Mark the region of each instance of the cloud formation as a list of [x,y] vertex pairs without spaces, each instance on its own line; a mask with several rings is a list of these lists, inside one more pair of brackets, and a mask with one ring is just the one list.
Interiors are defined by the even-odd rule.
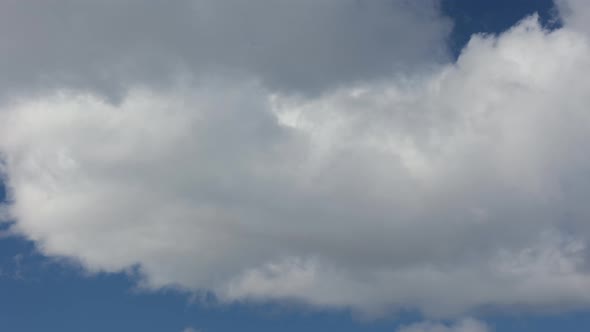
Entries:
[[451,31],[451,21],[439,14],[437,0],[426,0],[417,5],[407,1],[324,0],[320,3],[313,0],[244,1],[186,0],[167,2],[152,0],[101,1],[41,0],[26,1],[8,0],[0,3],[0,39],[3,52],[0,58],[0,91],[8,96],[23,92],[45,91],[62,87],[91,90],[116,101],[124,96],[129,85],[151,85],[157,88],[165,86],[179,74],[187,76],[217,75],[224,72],[257,77],[276,88],[314,94],[347,81],[388,77],[394,71],[414,69],[433,60],[441,61],[447,58],[445,38]]
[[[191,73],[159,85],[127,82],[122,98],[113,104],[101,91],[71,86],[46,93],[13,99],[0,111],[0,148],[11,201],[8,208],[14,231],[34,241],[45,255],[75,259],[90,271],[120,272],[137,266],[147,289],[173,286],[190,291],[211,291],[222,301],[296,300],[316,307],[345,308],[376,314],[411,308],[432,316],[457,315],[484,307],[561,310],[589,305],[588,242],[590,238],[588,198],[590,162],[585,144],[590,138],[590,85],[585,84],[590,73],[590,43],[584,31],[567,26],[552,32],[544,31],[532,16],[500,36],[474,36],[456,63],[432,65],[408,74],[361,80],[339,77],[319,94],[299,94],[294,82],[287,91],[275,78],[291,78],[290,74],[271,75],[249,63],[250,74],[220,71],[199,75]],[[451,328],[436,326],[408,327],[409,331],[465,331],[464,324]],[[403,27],[426,26],[412,11],[397,11],[408,21]],[[316,72],[318,64],[298,54],[297,66]],[[413,52],[424,53],[425,47],[417,34]],[[264,20],[265,27],[281,26]],[[486,330],[474,323],[472,331]]]
[[488,327],[484,324],[476,320],[472,319],[464,319],[459,321],[452,325],[447,325],[439,323],[426,322],[418,323],[403,327],[397,331],[400,332],[487,332],[489,331]]

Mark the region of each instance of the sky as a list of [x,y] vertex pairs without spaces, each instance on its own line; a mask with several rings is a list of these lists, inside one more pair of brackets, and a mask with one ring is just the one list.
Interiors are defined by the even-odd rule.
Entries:
[[326,331],[458,332],[579,331],[590,330],[590,210],[588,206],[590,159],[585,145],[590,138],[590,83],[590,3],[584,0],[409,1],[315,0],[286,1],[183,0],[174,2],[146,1],[5,0],[0,3],[0,319],[1,331]]

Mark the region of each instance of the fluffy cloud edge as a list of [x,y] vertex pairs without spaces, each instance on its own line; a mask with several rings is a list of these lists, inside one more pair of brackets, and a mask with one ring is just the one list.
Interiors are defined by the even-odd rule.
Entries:
[[471,318],[463,318],[465,319],[458,320],[453,323],[449,324],[428,321],[416,323],[399,328],[396,332],[492,332],[488,325],[481,321]]
[[[74,93],[20,104],[3,114],[2,149],[7,155],[9,183],[16,200],[10,209],[17,222],[14,229],[37,242],[45,254],[78,258],[90,270],[119,271],[139,263],[150,288],[176,284],[186,289],[212,289],[229,301],[296,298],[317,306],[351,306],[362,310],[410,305],[429,313],[455,315],[484,304],[511,305],[523,298],[525,305],[549,305],[565,300],[573,306],[588,304],[588,299],[577,293],[590,283],[583,268],[587,240],[584,235],[569,237],[551,221],[529,212],[539,208],[556,194],[553,181],[572,181],[570,173],[586,170],[587,165],[574,154],[561,153],[561,148],[582,142],[587,119],[582,112],[570,111],[565,121],[533,98],[578,110],[588,91],[565,84],[580,81],[574,74],[588,69],[582,58],[588,55],[588,40],[566,29],[547,34],[531,18],[498,38],[475,37],[457,62],[431,77],[406,85],[365,86],[341,89],[309,101],[273,96],[256,84],[208,87],[165,95],[150,90],[132,93],[118,105]],[[401,215],[418,213],[404,207],[422,198],[422,192],[396,196],[398,187],[428,187],[433,179],[447,191],[457,190],[457,200],[484,205],[463,211],[452,201],[424,217],[429,220],[415,229]],[[490,190],[492,194],[515,194],[497,189],[495,181],[517,182],[515,201],[532,204],[520,210],[501,199],[498,210],[479,201],[490,196],[468,186]],[[556,150],[531,149],[541,129],[555,137]],[[516,225],[489,223],[489,218],[504,214],[515,218],[520,213],[530,219]],[[374,216],[369,225],[385,230],[374,234],[353,222],[364,214]],[[376,212],[398,212],[399,225],[384,224]],[[576,212],[567,226],[582,231],[585,209]],[[465,298],[450,299],[445,287],[453,294],[467,284],[473,288]],[[513,103],[526,109],[503,114],[493,107]],[[438,216],[449,223],[432,234],[422,234],[422,228],[433,229]],[[516,233],[490,242],[485,234],[503,234],[502,226]],[[482,179],[490,165],[498,168],[498,179]],[[383,243],[401,229],[400,245]],[[308,216],[327,218],[325,223],[302,223]],[[478,248],[473,257],[460,255],[461,248]],[[353,191],[359,188],[368,191],[369,203]],[[431,235],[434,247],[422,246],[418,242]],[[530,124],[538,115],[550,117],[548,122]],[[452,183],[438,177],[440,173],[469,178],[451,177]],[[549,99],[556,92],[566,93],[564,100]],[[367,182],[353,182],[360,169]],[[580,208],[579,201],[555,208]],[[289,223],[273,224],[277,217],[286,216]],[[407,114],[410,107],[425,110],[420,114]],[[195,151],[182,144],[198,142]],[[165,171],[172,164],[179,176]],[[445,112],[432,112],[432,102]],[[565,129],[572,135],[559,142]],[[336,229],[349,227],[354,236]],[[203,204],[196,209],[190,203],[195,201]],[[192,153],[206,158],[189,159]],[[495,146],[497,138],[508,141]],[[486,149],[496,160],[481,152]],[[432,288],[418,289],[431,282]],[[386,267],[394,261],[395,270]],[[552,161],[560,158],[570,163]]]

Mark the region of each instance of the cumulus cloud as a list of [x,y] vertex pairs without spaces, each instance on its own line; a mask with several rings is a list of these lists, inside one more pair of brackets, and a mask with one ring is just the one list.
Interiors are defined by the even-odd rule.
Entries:
[[561,16],[568,28],[577,30],[578,31],[590,35],[590,6],[588,6],[587,2],[582,0],[555,0],[556,4]]
[[447,325],[440,323],[425,322],[419,323],[414,324],[400,328],[397,332],[488,332],[489,330],[487,326],[483,323],[473,319],[464,319],[459,321],[452,325]]
[[0,85],[1,97],[12,96],[17,93],[48,90],[65,87],[89,90],[100,93],[115,101],[123,97],[129,84],[147,84],[157,87],[166,86],[177,74],[202,76],[211,73],[228,72],[250,76],[254,75],[276,88],[314,94],[345,81],[386,77],[394,71],[405,70],[436,60],[442,61],[447,57],[445,38],[451,31],[451,22],[439,13],[437,0],[424,0],[418,5],[407,1],[310,0],[247,1],[183,0],[168,2],[153,0],[100,1],[42,0],[25,1],[7,0],[0,3],[0,40],[3,52],[0,56]]
[[[462,314],[482,307],[562,309],[589,306],[588,228],[590,183],[587,177],[590,167],[586,144],[590,137],[590,84],[590,44],[587,36],[568,26],[552,32],[544,31],[532,16],[500,36],[474,36],[456,63],[435,66],[409,74],[365,81],[343,81],[319,94],[301,94],[270,84],[264,75],[237,75],[231,71],[174,80],[165,85],[129,84],[120,102],[112,103],[101,92],[70,88],[11,100],[0,113],[0,148],[11,201],[7,211],[16,222],[10,230],[33,240],[45,255],[75,259],[90,271],[118,272],[138,266],[144,288],[176,287],[189,291],[212,291],[220,301],[260,301],[290,299],[318,307],[347,308],[373,314],[411,308],[434,316]],[[467,331],[480,325],[464,322],[452,327],[414,327],[429,331]]]

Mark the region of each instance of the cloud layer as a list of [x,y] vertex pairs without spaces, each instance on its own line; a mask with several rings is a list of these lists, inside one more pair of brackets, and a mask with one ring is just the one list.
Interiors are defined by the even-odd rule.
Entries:
[[407,1],[324,0],[320,3],[312,0],[289,1],[185,0],[166,2],[151,0],[102,1],[40,0],[27,1],[7,0],[0,3],[0,40],[3,52],[0,58],[0,70],[3,74],[0,80],[1,96],[34,91],[45,91],[63,87],[92,90],[116,101],[124,96],[129,85],[138,84],[164,87],[179,74],[187,76],[226,73],[260,77],[264,82],[276,88],[314,94],[343,82],[389,76],[393,71],[408,71],[433,60],[441,61],[447,58],[445,38],[450,33],[451,21],[439,15],[437,1],[426,0],[417,5]]
[[[116,103],[105,97],[104,90],[73,84],[33,96],[21,94],[5,103],[0,114],[0,149],[11,200],[8,208],[15,232],[35,241],[44,255],[73,258],[91,271],[118,272],[138,266],[145,288],[173,286],[190,291],[213,291],[221,301],[259,301],[289,299],[320,307],[345,307],[368,313],[382,313],[403,309],[417,309],[429,315],[455,315],[485,307],[563,309],[590,305],[588,263],[590,167],[586,144],[590,138],[590,84],[590,43],[584,30],[571,25],[552,32],[544,31],[532,16],[500,36],[474,36],[456,63],[441,65],[435,61],[418,71],[382,77],[371,71],[340,72],[338,64],[316,83],[322,86],[321,93],[301,94],[297,83],[279,81],[293,78],[287,61],[275,72],[272,62],[247,63],[248,72],[196,70],[157,85],[117,79],[126,91]],[[413,8],[396,11],[404,27],[445,25],[445,19],[426,24]],[[306,60],[305,53],[315,46],[305,44],[295,63],[307,73],[316,71],[329,56]],[[430,48],[429,39],[416,35],[408,54],[395,54],[396,61],[406,61]],[[350,10],[327,1],[329,17],[338,20]],[[408,327],[409,331],[472,331],[434,327]],[[362,15],[381,15],[382,10],[368,5]],[[326,50],[359,46],[347,40],[340,46],[327,46]],[[62,67],[78,75],[77,61]],[[400,29],[370,18],[383,29]],[[217,65],[230,69],[232,61],[222,59]],[[281,25],[264,17],[263,27]],[[371,62],[364,54],[354,61]],[[325,32],[324,27],[306,27]]]

